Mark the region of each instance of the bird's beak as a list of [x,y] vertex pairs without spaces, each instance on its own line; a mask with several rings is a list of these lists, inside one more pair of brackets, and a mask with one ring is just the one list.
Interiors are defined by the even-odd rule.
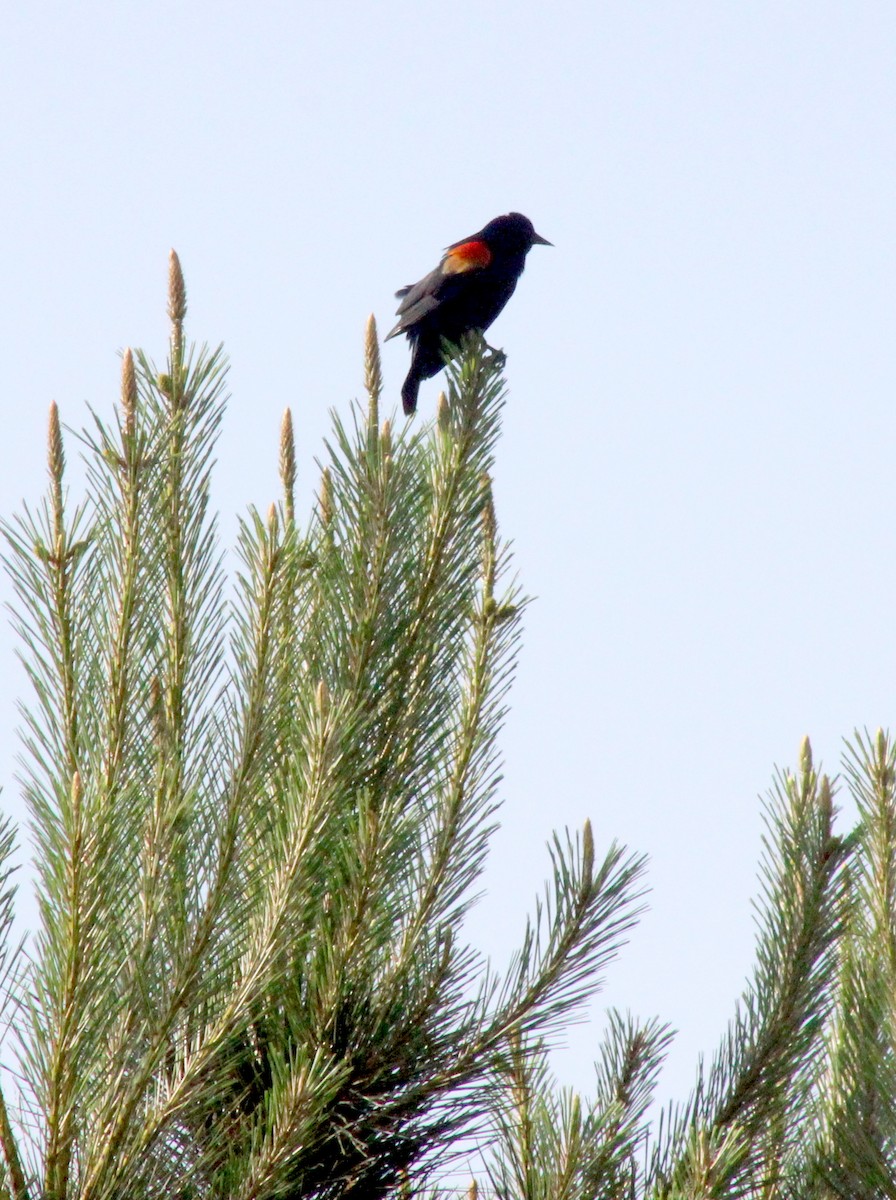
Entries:
[[553,247],[553,243],[552,243],[535,232],[532,239],[533,244],[539,244]]

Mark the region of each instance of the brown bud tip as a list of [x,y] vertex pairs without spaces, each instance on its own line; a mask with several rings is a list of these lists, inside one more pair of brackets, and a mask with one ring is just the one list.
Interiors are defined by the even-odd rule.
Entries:
[[831,786],[828,776],[824,775],[820,780],[819,791],[819,802],[821,814],[826,826],[830,829],[833,819],[833,802]]
[[48,464],[51,477],[57,483],[61,481],[64,471],[65,462],[58,406],[54,400],[50,405],[48,427]]
[[471,1180],[468,1192],[468,1200],[478,1200],[478,1185],[475,1178]]
[[440,392],[438,397],[437,406],[437,421],[440,431],[444,433],[448,432],[450,425],[450,406],[447,398],[445,392]]
[[121,389],[121,402],[124,419],[125,432],[129,437],[133,436],[135,429],[137,398],[137,384],[133,356],[131,349],[126,347],[122,360]]
[[586,885],[590,886],[593,877],[594,855],[594,843],[592,827],[589,819],[586,819],[583,829],[582,848],[583,878]]
[[491,476],[485,471],[481,477],[483,496],[483,528],[486,538],[493,544],[495,539],[497,530],[496,516],[494,504]]
[[392,436],[391,423],[387,418],[382,425],[380,436],[381,448],[383,455],[387,456],[391,455],[392,447]]
[[805,736],[801,742],[800,751],[800,766],[803,773],[806,774],[811,773],[813,764],[812,755],[812,751],[809,737]]
[[269,530],[272,533],[276,531],[278,517],[276,505],[272,502],[269,507],[267,518],[267,522]]
[[[368,318],[365,333],[365,386],[372,403],[378,401],[383,389],[382,373],[376,322],[372,313]],[[379,421],[372,422],[374,429]]]
[[184,278],[179,258],[176,251],[172,248],[169,258],[168,316],[174,325],[181,325],[185,317],[187,308]]
[[296,475],[295,447],[292,416],[290,408],[286,408],[282,417],[280,435],[280,471],[282,483],[287,494],[291,494],[294,488]]
[[318,710],[322,717],[325,719],[329,711],[329,703],[330,699],[329,690],[325,681],[321,680],[318,685],[316,695],[316,701]]
[[326,526],[330,524],[333,516],[332,477],[329,468],[324,468],[322,474],[319,501],[319,510],[322,523]]
[[876,733],[876,747],[878,756],[880,763],[884,763],[888,756],[888,748],[887,737],[884,730],[879,727]]
[[80,772],[75,770],[72,777],[71,790],[71,799],[72,807],[76,812],[80,805],[82,794],[82,782]]

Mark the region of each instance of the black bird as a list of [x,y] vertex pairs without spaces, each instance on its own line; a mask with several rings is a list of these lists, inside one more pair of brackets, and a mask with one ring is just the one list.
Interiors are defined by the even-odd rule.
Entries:
[[457,345],[466,332],[488,328],[500,313],[512,294],[525,265],[526,255],[534,244],[553,245],[537,234],[530,220],[520,213],[513,212],[493,219],[480,231],[449,246],[438,266],[416,284],[407,286],[396,293],[401,302],[397,310],[399,322],[385,340],[405,332],[412,346],[411,367],[402,388],[403,409],[406,414],[415,412],[420,381],[433,377],[444,365],[442,338]]

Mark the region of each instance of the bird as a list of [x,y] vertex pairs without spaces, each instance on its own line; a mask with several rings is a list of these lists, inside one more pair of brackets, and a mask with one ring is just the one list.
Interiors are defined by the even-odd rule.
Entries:
[[521,213],[513,212],[494,218],[479,231],[448,246],[438,266],[415,284],[404,287],[397,292],[399,321],[384,340],[405,333],[412,347],[411,365],[401,390],[404,413],[408,415],[415,413],[420,383],[438,373],[445,364],[443,339],[455,345],[471,330],[486,330],[501,312],[512,294],[524,269],[526,257],[533,245],[554,245],[537,233],[531,221]]

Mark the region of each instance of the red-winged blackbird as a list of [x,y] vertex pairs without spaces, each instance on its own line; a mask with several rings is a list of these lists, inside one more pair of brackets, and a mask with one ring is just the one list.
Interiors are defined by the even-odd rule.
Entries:
[[444,366],[442,338],[456,345],[467,331],[487,329],[499,314],[512,294],[525,265],[526,255],[534,244],[553,245],[535,232],[532,222],[522,214],[513,212],[494,219],[478,232],[449,246],[438,267],[414,285],[410,285],[395,293],[402,300],[396,312],[401,319],[385,340],[405,332],[412,346],[411,367],[402,388],[403,409],[406,414],[415,412],[420,382],[433,376]]

